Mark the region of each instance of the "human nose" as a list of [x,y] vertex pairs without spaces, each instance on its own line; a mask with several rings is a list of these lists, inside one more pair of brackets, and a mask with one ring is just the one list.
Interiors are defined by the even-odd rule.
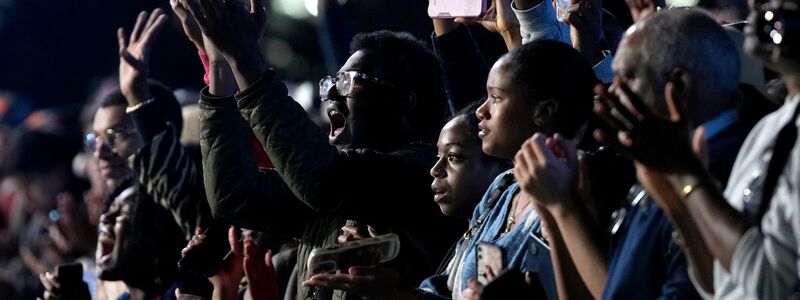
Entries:
[[484,102],[476,111],[476,115],[478,119],[483,120],[488,119],[489,117],[489,112],[488,107],[490,99],[488,99],[484,101]]
[[444,156],[440,157],[439,157],[434,165],[431,169],[430,171],[430,175],[435,178],[441,178],[446,177],[446,173],[444,170],[444,165],[445,157]]

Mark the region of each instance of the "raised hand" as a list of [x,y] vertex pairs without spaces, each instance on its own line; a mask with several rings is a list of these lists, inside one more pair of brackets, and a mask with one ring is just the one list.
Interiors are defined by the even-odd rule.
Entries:
[[[226,264],[213,276],[208,279],[214,287],[214,291],[215,299],[234,299],[236,294],[238,291],[238,284],[244,275],[243,260],[244,255],[243,253],[242,244],[238,241],[235,227],[230,227],[228,237],[232,253],[230,258]],[[222,298],[217,298],[216,296],[220,296]]]
[[574,2],[568,9],[563,21],[570,26],[570,35],[573,47],[583,54],[593,66],[598,63],[604,58],[602,52],[606,48],[604,44],[605,40],[602,21],[602,1],[594,0],[582,0]]
[[243,240],[244,248],[244,255],[243,264],[244,270],[248,283],[248,290],[253,300],[272,300],[279,299],[278,294],[278,283],[274,267],[272,261],[272,255],[271,251],[265,251],[256,245],[253,238],[249,236]]
[[266,14],[261,0],[250,0],[249,7],[245,7],[236,0],[180,0],[185,3],[203,33],[229,61],[233,65],[242,58],[249,58],[253,55],[258,55],[258,45],[264,30],[266,19]]
[[190,14],[189,10],[183,3],[178,0],[170,0],[171,7],[173,11],[180,21],[185,34],[189,40],[193,43],[198,50],[205,52],[205,49],[203,41],[202,33],[195,20]]
[[[644,19],[651,15],[657,11],[659,7],[655,0],[625,0],[626,3],[630,11],[632,18],[634,22]],[[664,2],[663,0],[659,2]]]
[[119,45],[120,65],[119,71],[120,77],[120,88],[122,93],[126,98],[131,106],[146,100],[150,97],[149,87],[147,81],[150,54],[153,40],[165,24],[168,18],[162,9],[156,9],[150,14],[144,11],[139,14],[129,40],[123,28],[119,28],[117,33]]
[[690,140],[691,131],[678,102],[675,83],[669,82],[665,88],[665,98],[669,119],[662,118],[652,112],[637,95],[630,91],[626,84],[616,78],[611,90],[607,90],[600,84],[594,89],[599,99],[595,106],[595,113],[603,119],[608,126],[604,129],[595,130],[594,135],[597,140],[617,147],[619,151],[630,156],[638,162],[657,171],[674,174],[678,174],[702,170],[702,164],[693,151]]
[[573,205],[577,199],[577,180],[578,162],[576,145],[557,134],[551,138],[547,138],[542,134],[538,133],[524,143],[515,157],[514,175],[523,190],[534,198],[535,202],[547,208],[563,204]]
[[511,0],[494,0],[484,17],[478,19],[470,18],[456,18],[454,22],[469,24],[479,24],[491,32],[500,34],[504,39],[509,50],[511,50],[521,45],[522,40],[520,30],[520,24],[511,7]]

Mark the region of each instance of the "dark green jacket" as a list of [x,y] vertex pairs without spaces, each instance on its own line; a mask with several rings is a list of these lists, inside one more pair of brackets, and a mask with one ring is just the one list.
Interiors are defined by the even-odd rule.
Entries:
[[[311,121],[301,106],[288,96],[286,88],[271,69],[252,86],[233,97],[213,97],[204,89],[200,101],[202,130],[201,139],[205,185],[213,216],[248,228],[277,230],[302,239],[298,253],[298,298],[304,299],[310,292],[299,283],[310,277],[306,269],[307,256],[313,248],[333,244],[348,219],[379,227],[400,234],[402,242],[400,257],[392,263],[410,283],[416,284],[426,276],[432,274],[449,247],[464,230],[462,222],[444,217],[432,199],[430,169],[435,161],[436,149],[432,143],[410,143],[391,152],[380,152],[368,149],[339,150],[328,144],[327,135]],[[258,170],[251,151],[250,129],[262,143],[274,166],[275,170]],[[338,291],[333,299],[345,298]]]

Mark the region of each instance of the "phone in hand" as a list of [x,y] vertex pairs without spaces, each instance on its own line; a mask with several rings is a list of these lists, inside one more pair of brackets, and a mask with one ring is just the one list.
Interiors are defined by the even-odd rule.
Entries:
[[[178,262],[178,267],[180,271],[204,277],[211,277],[215,275],[224,264],[228,261],[232,254],[228,240],[228,228],[220,224],[212,224],[204,233],[206,237],[201,244],[195,246],[182,257]],[[236,229],[237,238],[240,242],[242,237],[239,229]]]
[[87,284],[83,280],[83,266],[79,263],[70,263],[56,266],[56,268],[53,274],[55,277],[59,285],[58,294],[64,299],[89,300],[91,298]]
[[400,242],[399,237],[395,234],[386,234],[370,238],[353,241],[324,248],[313,249],[308,259],[307,264],[308,269],[312,274],[327,273],[334,272],[338,270],[347,271],[348,267],[359,266],[369,266],[390,261],[396,258],[399,253],[400,247]]
[[495,279],[484,286],[481,292],[481,299],[487,300],[504,299],[517,299],[521,298],[528,299],[548,299],[547,295],[537,274],[531,273],[530,281],[526,283],[525,274],[516,269],[507,269],[500,273]]
[[491,281],[487,278],[486,274],[491,270],[493,274],[498,275],[503,271],[503,252],[501,248],[492,244],[483,242],[479,242],[476,251],[476,256],[478,280],[482,285],[486,285]]
[[479,17],[485,14],[489,6],[489,0],[430,0],[429,2],[428,13],[431,18],[441,18],[443,19],[461,17]]

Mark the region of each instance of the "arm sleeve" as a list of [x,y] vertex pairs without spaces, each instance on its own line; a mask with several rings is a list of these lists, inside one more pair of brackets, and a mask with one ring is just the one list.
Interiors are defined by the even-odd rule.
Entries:
[[[569,45],[573,45],[571,39],[568,26],[557,19],[555,10],[549,1],[544,1],[527,10],[518,10],[512,2],[512,8],[520,23],[520,31],[523,39],[523,43],[527,43],[538,40],[553,40],[560,41]],[[603,53],[605,58],[592,68],[596,76],[602,83],[610,83],[613,79],[614,75],[611,69],[611,62],[614,58],[609,51]]]
[[489,70],[484,58],[467,26],[461,25],[447,34],[437,37],[434,32],[431,37],[434,50],[442,66],[445,76],[445,84],[452,111],[456,112],[481,98],[486,92],[486,82]]
[[550,1],[542,1],[541,3],[527,10],[521,10],[517,9],[515,3],[512,3],[512,8],[520,24],[520,32],[522,36],[523,43],[527,43],[538,40],[554,40],[563,42],[572,46],[569,33],[569,28],[566,24],[559,22],[556,17],[555,8],[551,5]]
[[164,208],[170,211],[188,241],[197,228],[204,228],[210,223],[211,214],[203,190],[203,182],[195,163],[178,138],[172,127],[170,126],[152,139],[132,157],[134,173],[138,181],[145,189],[148,195]]
[[298,198],[315,210],[362,222],[420,228],[431,225],[444,219],[435,203],[431,199],[429,170],[435,159],[435,147],[429,144],[411,144],[407,147],[393,152],[382,152],[365,149],[345,150],[340,151],[328,143],[327,135],[311,121],[301,106],[288,96],[286,86],[277,79],[273,70],[269,70],[249,88],[236,95],[240,112],[264,146],[277,171]]
[[756,226],[747,231],[741,238],[734,251],[730,267],[730,280],[743,291],[746,298],[759,299],[787,299],[798,283],[798,262],[800,262],[800,243],[797,236],[800,231],[800,194],[798,188],[800,181],[800,148],[796,143],[782,174],[779,178],[769,208],[762,218],[760,226]]
[[208,202],[214,217],[239,226],[259,230],[277,230],[295,237],[301,235],[304,227],[314,216],[314,212],[297,200],[277,173],[273,170],[258,170],[251,149],[250,130],[237,110],[235,101],[232,97],[226,98],[216,98],[210,95],[206,87],[202,92],[199,105],[201,110],[201,148],[204,170],[203,174]]
[[157,100],[131,113],[145,144],[131,159],[132,168],[137,180],[145,189],[148,195],[164,208],[171,212],[176,222],[180,227],[187,240],[191,238],[197,228],[204,228],[210,221],[211,216],[203,190],[203,184],[197,165],[185,147],[181,144],[173,126],[167,122],[160,107],[161,102]]

